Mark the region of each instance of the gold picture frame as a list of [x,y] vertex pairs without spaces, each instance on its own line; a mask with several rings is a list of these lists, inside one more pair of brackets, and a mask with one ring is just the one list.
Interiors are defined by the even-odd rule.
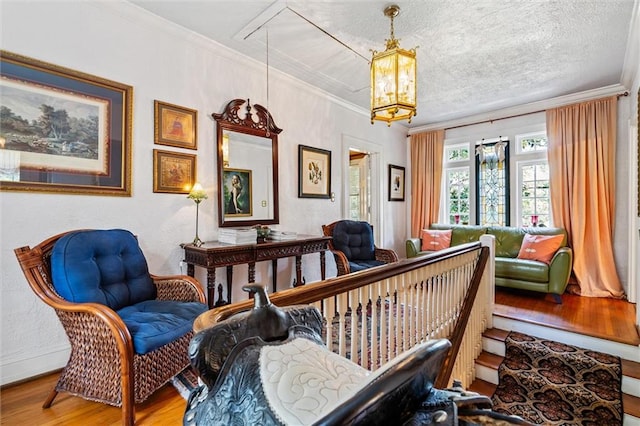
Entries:
[[155,144],[165,145],[169,146],[197,150],[197,110],[191,109],[156,100],[154,102],[154,140]]
[[158,193],[167,193],[188,194],[192,187],[196,181],[196,163],[197,159],[195,154],[186,154],[168,151],[153,149],[153,192]]
[[[2,104],[11,118],[0,129],[0,191],[26,191],[88,195],[131,196],[131,160],[132,108],[133,90],[131,86],[2,50],[0,50],[0,83],[3,100]],[[34,122],[49,122],[48,127],[30,125]]]

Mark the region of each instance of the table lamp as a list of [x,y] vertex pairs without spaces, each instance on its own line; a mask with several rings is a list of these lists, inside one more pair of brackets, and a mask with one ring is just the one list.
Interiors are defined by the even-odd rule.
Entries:
[[192,188],[187,197],[188,198],[193,200],[196,204],[196,232],[195,237],[193,241],[193,246],[200,247],[205,243],[198,237],[198,223],[199,205],[201,201],[208,198],[205,192],[200,183],[195,183]]

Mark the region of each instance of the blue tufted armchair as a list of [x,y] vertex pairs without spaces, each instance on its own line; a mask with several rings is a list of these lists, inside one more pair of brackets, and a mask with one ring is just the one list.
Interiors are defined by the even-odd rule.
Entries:
[[368,223],[363,221],[341,220],[322,227],[324,235],[333,237],[332,241],[329,243],[329,247],[334,256],[337,267],[337,276],[359,271],[376,266],[398,261],[398,256],[393,250],[387,249],[382,249],[375,246],[372,226]]
[[149,273],[145,258],[134,235],[127,230],[79,230],[53,236],[33,248],[25,247],[15,249],[15,253],[30,286],[36,295],[55,310],[71,343],[70,358],[43,407],[49,408],[58,392],[63,391],[91,400],[122,407],[122,423],[128,425],[135,422],[134,404],[142,402],[156,390],[189,365],[188,346],[193,335],[192,328],[194,319],[206,310],[204,294],[197,280],[186,276],[154,276]]

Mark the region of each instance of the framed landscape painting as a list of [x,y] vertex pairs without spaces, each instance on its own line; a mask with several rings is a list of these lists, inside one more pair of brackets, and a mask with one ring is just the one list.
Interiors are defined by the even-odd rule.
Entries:
[[2,123],[0,127],[0,190],[131,196],[131,163],[132,87],[102,78],[0,50],[0,91]]
[[331,151],[311,147],[302,145],[299,145],[299,173],[298,198],[330,198],[331,186]]

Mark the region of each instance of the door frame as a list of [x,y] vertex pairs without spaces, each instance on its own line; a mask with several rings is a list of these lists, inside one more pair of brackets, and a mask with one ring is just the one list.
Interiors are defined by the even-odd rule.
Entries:
[[[372,186],[371,191],[371,222],[374,232],[374,241],[383,241],[382,211],[383,191],[384,186],[382,171],[382,156],[383,158],[382,146],[366,140],[343,134],[342,137],[342,151],[341,162],[342,170],[349,170],[350,149],[368,153],[370,158],[371,170],[370,182]],[[343,180],[342,185],[342,204],[341,209],[343,217],[349,217],[349,178]]]

